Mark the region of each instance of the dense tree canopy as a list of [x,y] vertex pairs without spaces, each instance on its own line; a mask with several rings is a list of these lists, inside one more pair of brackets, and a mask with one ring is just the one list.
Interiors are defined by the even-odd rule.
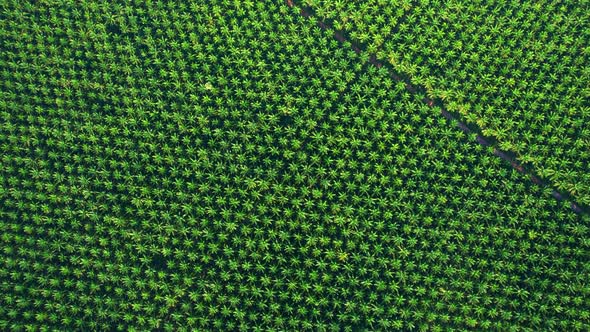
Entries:
[[587,330],[590,323],[590,262],[588,217],[577,214],[493,154],[422,102],[423,95],[410,93],[383,68],[377,68],[321,28],[282,1],[137,1],[125,5],[104,1],[4,2],[0,24],[0,150],[0,329],[20,331],[52,330],[223,330],[227,331],[306,330],[356,331],[361,330]]

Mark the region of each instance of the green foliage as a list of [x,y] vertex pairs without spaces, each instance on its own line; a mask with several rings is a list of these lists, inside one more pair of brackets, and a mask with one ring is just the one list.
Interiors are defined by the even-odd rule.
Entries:
[[0,71],[0,147],[0,328],[10,330],[215,330],[240,331],[295,330],[345,331],[382,330],[588,330],[590,305],[588,219],[580,217],[462,133],[403,86],[392,81],[385,70],[366,65],[357,54],[339,45],[330,35],[280,1],[131,2],[125,5],[91,1],[58,1],[29,4],[13,1],[2,4]]

